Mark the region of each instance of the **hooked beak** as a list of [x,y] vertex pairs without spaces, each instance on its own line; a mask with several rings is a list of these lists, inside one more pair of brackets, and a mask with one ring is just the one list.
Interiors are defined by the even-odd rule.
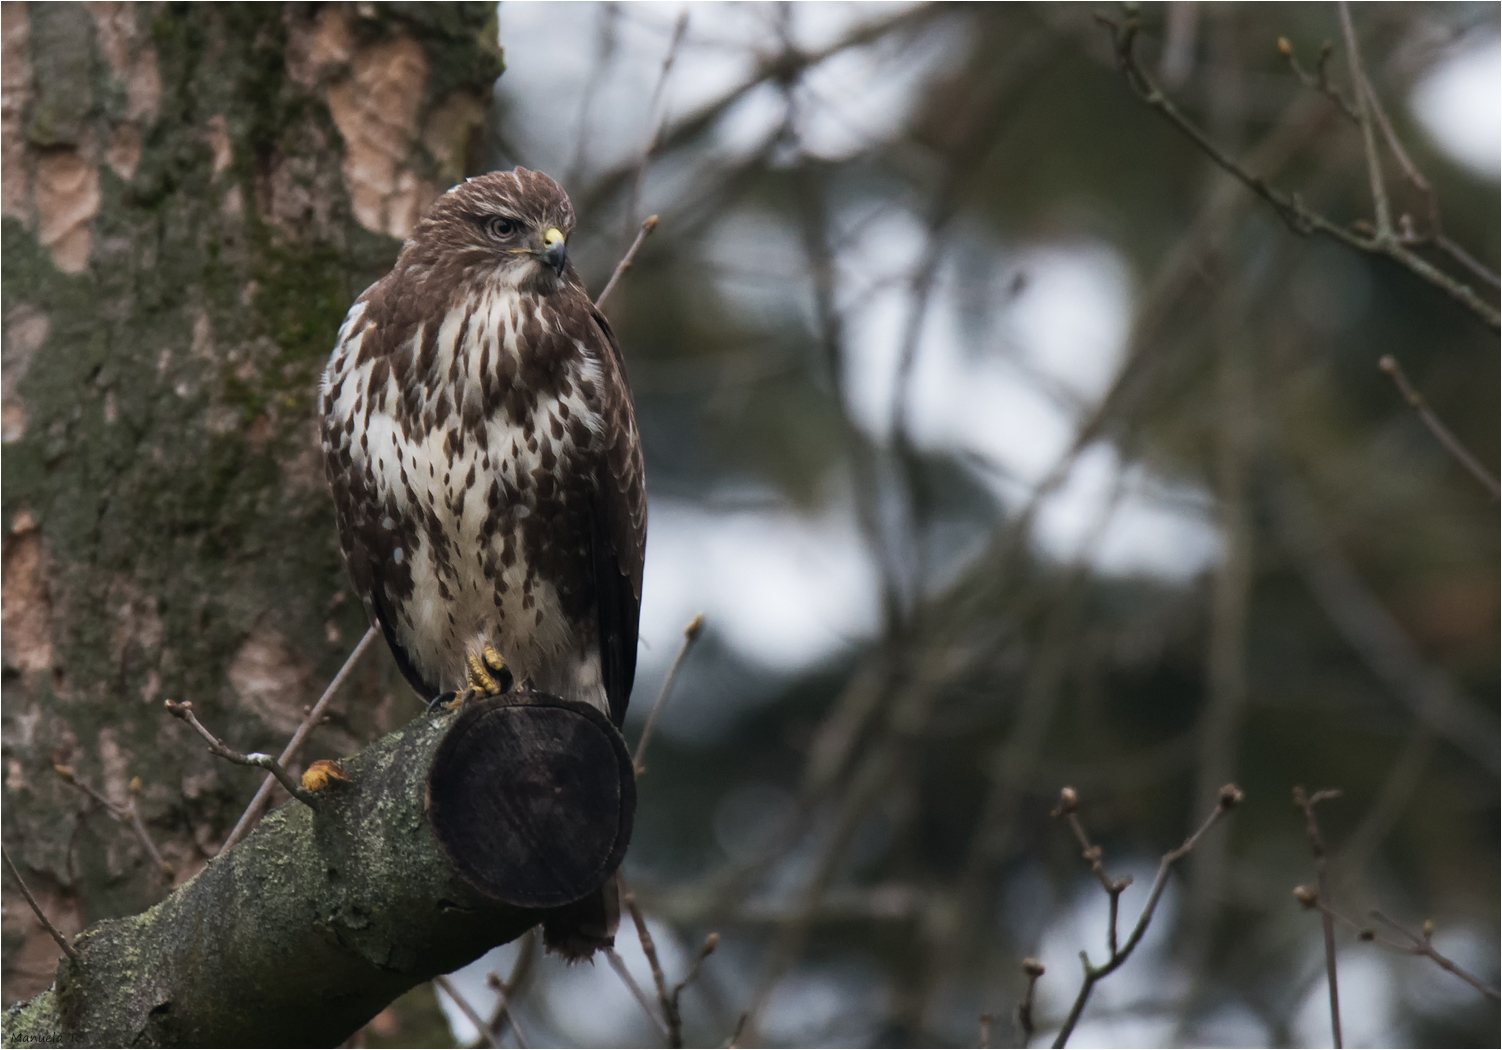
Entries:
[[543,234],[544,250],[538,254],[550,266],[558,277],[562,276],[567,263],[565,237],[557,227],[550,227]]

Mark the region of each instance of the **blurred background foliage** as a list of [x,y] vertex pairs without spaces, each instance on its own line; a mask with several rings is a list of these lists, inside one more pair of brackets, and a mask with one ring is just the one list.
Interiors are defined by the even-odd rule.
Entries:
[[[991,1045],[1011,1045],[1024,956],[1040,959],[1035,1044],[1052,1040],[1080,984],[1079,951],[1105,959],[1106,898],[1065,825],[1049,816],[1068,784],[1111,873],[1136,876],[1121,905],[1133,922],[1161,857],[1201,823],[1229,781],[1247,797],[1176,869],[1147,938],[1125,966],[1098,986],[1070,1045],[1323,1045],[1329,1038],[1320,918],[1293,897],[1315,874],[1294,786],[1344,791],[1320,806],[1335,909],[1364,925],[1374,907],[1413,928],[1433,918],[1436,947],[1490,983],[1498,979],[1498,502],[1438,442],[1377,364],[1391,354],[1462,443],[1493,471],[1498,459],[1498,331],[1402,265],[1295,231],[1131,91],[1111,46],[1121,7],[1042,4],[537,4],[506,2],[498,18],[506,65],[484,133],[482,168],[527,165],[558,177],[580,212],[570,255],[598,292],[649,213],[662,218],[606,309],[624,344],[645,447],[651,505],[640,668],[626,735],[635,741],[697,612],[706,613],[647,752],[627,879],[644,909],[670,982],[682,979],[708,932],[722,940],[682,1002],[689,1045],[789,1045],[977,1045],[981,1014],[997,1015]],[[1310,71],[1330,40],[1329,83],[1354,100],[1336,5],[1144,4],[1135,56],[1195,125],[1247,167],[1342,227],[1373,219],[1362,133],[1328,95],[1299,82],[1278,40]],[[1498,265],[1498,8],[1490,4],[1369,4],[1350,9],[1369,78],[1411,160],[1434,187],[1446,235],[1493,273]],[[1337,930],[1345,1033],[1349,1045],[1496,1045],[1498,1007],[1425,959],[1388,953]],[[661,1045],[661,1037],[612,969],[533,958],[531,940],[497,950],[451,979],[483,1014],[496,1003],[485,972],[514,973],[511,1008],[532,1045]],[[340,747],[417,711],[383,651],[349,692],[386,698],[377,715],[339,713]],[[435,1045],[434,1000],[420,991],[357,1037],[369,1045]],[[330,618],[329,646],[358,637],[360,612],[323,593],[296,622]],[[1428,205],[1382,150],[1394,211],[1431,233]],[[1414,249],[1496,308],[1496,282],[1432,246]],[[640,985],[653,981],[629,924],[617,943]],[[291,403],[279,424],[293,444],[311,439],[305,409]],[[438,997],[459,1042],[477,1034],[450,999]],[[306,542],[329,555],[333,533]]]
[[[1433,916],[1444,941],[1489,975],[1497,973],[1497,503],[1439,446],[1376,364],[1390,353],[1481,462],[1497,462],[1497,331],[1403,268],[1324,239],[1299,236],[1128,89],[1097,13],[1121,22],[1121,9],[1075,5],[505,6],[500,17],[509,68],[498,89],[497,160],[560,174],[581,210],[574,257],[599,289],[646,213],[663,217],[609,308],[630,359],[653,497],[641,671],[631,720],[639,726],[694,611],[709,614],[651,744],[627,876],[682,967],[710,929],[725,939],[687,1003],[690,1041],[722,1042],[744,1009],[767,1045],[976,1045],[978,1014],[999,1014],[995,1045],[1008,1045],[1024,955],[1040,958],[1039,1039],[1058,1027],[1079,984],[1079,950],[1104,958],[1104,896],[1051,808],[1069,783],[1112,871],[1138,875],[1123,912],[1134,919],[1157,859],[1200,823],[1223,782],[1240,783],[1248,800],[1181,865],[1145,947],[1092,998],[1075,1045],[1292,1044],[1328,1040],[1320,921],[1291,895],[1314,874],[1294,785],[1345,791],[1321,807],[1337,907],[1363,924],[1371,907],[1414,923]],[[1145,5],[1136,56],[1192,120],[1247,167],[1342,226],[1374,214],[1359,128],[1289,69],[1279,37],[1310,72],[1330,40],[1329,81],[1353,100],[1335,5]],[[1413,161],[1434,185],[1447,232],[1490,268],[1498,255],[1496,8],[1459,5],[1363,5],[1352,10],[1371,79]],[[1497,1008],[1424,960],[1388,955],[1339,931],[1347,1040],[1368,1044],[1496,1042]],[[1436,111],[1480,130],[1480,161],[1447,144]],[[1384,152],[1395,212],[1429,213]],[[560,1037],[588,1041],[561,988],[550,995]],[[1431,251],[1427,255],[1495,301],[1495,286]],[[634,1007],[605,972],[593,978],[630,1023]],[[1491,72],[1436,101],[1467,61]]]

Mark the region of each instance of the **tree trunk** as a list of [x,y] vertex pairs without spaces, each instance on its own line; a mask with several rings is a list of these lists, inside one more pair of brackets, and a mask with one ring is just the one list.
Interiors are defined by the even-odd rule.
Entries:
[[[263,775],[212,759],[184,724],[163,715],[162,699],[192,700],[206,723],[238,750],[277,751],[366,627],[358,601],[347,600],[313,419],[317,379],[349,302],[393,262],[402,239],[433,196],[471,170],[499,62],[493,4],[255,4],[3,3],[3,559],[5,844],[54,921],[70,934],[97,920],[140,912],[170,889],[139,837],[53,771],[59,764],[120,807],[133,799],[180,886],[214,854]],[[381,657],[371,657],[304,756],[350,752],[421,710]],[[6,1002],[32,996],[51,983],[58,953],[6,880],[4,966]]]

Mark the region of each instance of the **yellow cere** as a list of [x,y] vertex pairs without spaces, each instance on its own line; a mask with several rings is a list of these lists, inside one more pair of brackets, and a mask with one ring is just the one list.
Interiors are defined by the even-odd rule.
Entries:
[[550,248],[555,245],[564,241],[564,236],[558,228],[554,227],[550,227],[543,233],[543,242],[545,246]]

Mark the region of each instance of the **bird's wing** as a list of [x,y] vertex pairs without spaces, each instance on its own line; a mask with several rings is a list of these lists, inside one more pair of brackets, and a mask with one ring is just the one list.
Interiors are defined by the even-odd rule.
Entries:
[[603,678],[613,722],[622,725],[635,675],[646,534],[647,510],[642,452],[620,347],[608,323],[597,310],[592,316],[608,350],[607,368],[615,374],[605,385],[603,412],[608,444],[596,467],[592,516],[592,543]]
[[[401,639],[403,631],[387,595],[410,593],[412,581],[410,564],[403,564],[392,557],[394,547],[404,543],[412,549],[405,520],[400,530],[381,523],[384,516],[403,517],[379,499],[363,451],[355,446],[367,423],[346,428],[353,402],[365,400],[353,395],[372,381],[372,370],[385,377],[396,340],[382,338],[367,314],[367,300],[377,288],[372,288],[352,307],[340,334],[333,361],[324,378],[320,399],[326,471],[334,500],[341,548],[352,583],[374,624],[380,628],[403,675],[420,695],[429,700],[436,694],[436,684],[425,682]],[[366,416],[382,414],[372,409]]]

